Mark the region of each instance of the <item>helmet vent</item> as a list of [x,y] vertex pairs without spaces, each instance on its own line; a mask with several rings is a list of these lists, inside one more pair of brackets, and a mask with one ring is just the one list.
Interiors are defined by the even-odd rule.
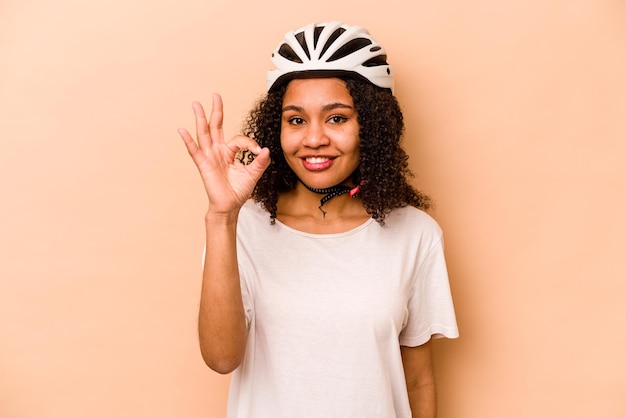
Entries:
[[322,34],[323,28],[324,27],[315,27],[314,32],[314,49],[318,48],[317,47],[317,45],[321,32]]
[[343,28],[337,28],[330,36],[327,41],[322,50],[319,56],[322,57],[324,54],[328,49],[335,41],[342,34],[347,30]]
[[372,58],[364,62],[362,65],[366,67],[374,67],[384,65],[388,65],[387,60],[386,62],[387,56],[385,55],[379,55],[377,56]]
[[351,40],[339,48],[328,60],[328,62],[334,61],[340,59],[353,53],[373,43],[371,40],[364,38],[357,38],[352,40]]
[[283,43],[278,50],[278,53],[283,57],[293,62],[299,63],[302,64],[303,62],[298,56],[292,48],[287,44]]
[[303,49],[306,55],[309,60],[311,59],[308,47],[305,38],[304,32],[300,32],[294,35],[296,39],[300,45]]

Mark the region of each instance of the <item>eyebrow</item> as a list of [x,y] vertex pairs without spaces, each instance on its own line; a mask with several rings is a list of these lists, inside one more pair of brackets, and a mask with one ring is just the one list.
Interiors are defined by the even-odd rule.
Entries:
[[[335,103],[331,103],[326,105],[322,107],[322,111],[324,112],[340,108],[347,109],[353,109],[353,107],[349,105],[342,103],[339,102]],[[282,112],[290,111],[303,112],[304,112],[304,108],[294,105],[288,105],[282,108]]]

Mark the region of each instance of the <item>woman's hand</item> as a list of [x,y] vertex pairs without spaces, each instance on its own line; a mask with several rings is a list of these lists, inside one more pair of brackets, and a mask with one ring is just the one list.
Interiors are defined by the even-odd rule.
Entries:
[[[265,148],[260,148],[257,142],[248,137],[239,135],[226,142],[224,141],[223,126],[223,106],[221,96],[214,93],[210,118],[208,123],[202,105],[198,102],[193,102],[192,107],[195,115],[197,143],[185,128],[179,129],[179,133],[184,141],[188,151],[200,173],[209,199],[209,213],[218,214],[231,214],[238,211],[251,194],[255,185],[264,171],[270,164],[269,150]],[[248,150],[256,156],[250,164],[245,165],[234,158],[239,150]]]

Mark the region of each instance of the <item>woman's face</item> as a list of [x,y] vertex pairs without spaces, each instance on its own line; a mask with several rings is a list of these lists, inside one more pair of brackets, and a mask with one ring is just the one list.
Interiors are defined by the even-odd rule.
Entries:
[[281,145],[286,161],[300,180],[310,187],[317,188],[327,188],[341,183],[349,177],[359,165],[359,126],[353,100],[344,81],[336,78],[314,78],[310,79],[295,79],[288,84],[283,100],[281,130]]

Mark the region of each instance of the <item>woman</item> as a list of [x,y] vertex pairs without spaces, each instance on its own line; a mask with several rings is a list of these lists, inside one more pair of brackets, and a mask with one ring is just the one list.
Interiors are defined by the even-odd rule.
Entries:
[[199,318],[200,345],[204,360],[212,369],[224,374],[233,371],[227,416],[259,418],[340,417],[435,417],[436,397],[431,358],[431,338],[458,336],[445,265],[440,228],[424,211],[430,201],[408,183],[407,156],[398,144],[403,131],[402,113],[392,92],[393,80],[384,49],[362,28],[331,22],[311,25],[288,33],[271,58],[277,68],[268,73],[268,93],[251,112],[243,134],[225,142],[222,129],[222,99],[215,94],[208,122],[201,104],[194,103],[197,141],[184,128],[179,131],[203,179],[210,203],[206,218],[206,251]]

